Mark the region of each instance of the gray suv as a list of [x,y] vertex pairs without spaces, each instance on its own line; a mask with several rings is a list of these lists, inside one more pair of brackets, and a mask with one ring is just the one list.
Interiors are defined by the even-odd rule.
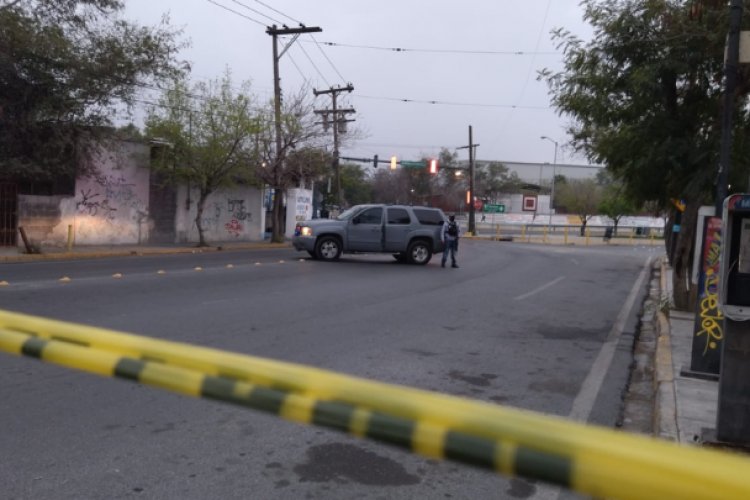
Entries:
[[443,252],[440,232],[447,219],[441,209],[414,206],[369,204],[355,206],[347,210],[334,219],[317,219],[297,223],[292,241],[294,248],[307,251],[313,258],[322,260],[331,261],[338,259],[342,252],[353,253],[391,253],[399,261],[422,265],[427,264],[434,253]]

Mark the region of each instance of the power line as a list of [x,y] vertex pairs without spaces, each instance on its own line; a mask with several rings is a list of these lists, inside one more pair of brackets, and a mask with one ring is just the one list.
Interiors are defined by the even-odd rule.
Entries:
[[234,3],[244,8],[262,16],[270,20],[275,23],[279,24],[283,24],[282,22],[277,20],[272,17],[265,14],[237,0],[230,0]]
[[266,24],[237,11],[219,3],[213,0],[205,0],[208,2],[215,5],[236,15],[242,17],[255,23],[266,28]]
[[525,106],[506,104],[468,103],[470,102],[457,102],[433,100],[420,100],[404,98],[394,98],[388,97],[370,96],[358,94],[357,97],[361,98],[377,100],[382,100],[398,102],[422,104],[458,106],[475,107],[498,108],[529,109],[535,109],[544,110],[551,108],[548,106]]
[[309,82],[309,78],[306,76],[290,53],[286,53],[287,56],[297,70],[300,75],[303,79],[303,81],[305,84]]
[[364,45],[347,44],[334,42],[316,42],[317,43],[334,47],[356,48],[374,50],[397,52],[410,52],[433,53],[471,54],[482,55],[515,55],[519,56],[536,55],[560,55],[560,53],[555,51],[549,52],[529,51],[501,51],[479,50],[445,49],[399,48],[401,47],[388,47]]
[[321,53],[329,63],[339,77],[344,83],[346,80],[342,75],[322,48],[321,45],[314,36],[311,35],[311,37],[315,43]]
[[259,0],[253,0],[257,3],[267,8],[272,11],[285,17],[291,20],[300,25],[304,25],[301,22],[293,18],[271,6]]
[[303,46],[299,45],[298,46],[299,48],[303,53],[309,61],[318,74],[329,87],[331,86],[327,80],[310,56]]

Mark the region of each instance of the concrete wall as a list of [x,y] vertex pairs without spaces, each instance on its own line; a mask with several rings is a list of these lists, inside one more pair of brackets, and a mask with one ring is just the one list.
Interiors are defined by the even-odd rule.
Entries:
[[[207,242],[241,241],[260,241],[264,240],[265,212],[263,208],[262,190],[251,187],[236,187],[217,190],[209,196],[205,203],[202,219],[202,224]],[[194,189],[189,190],[184,186],[178,189],[177,198],[176,229],[177,242],[184,243],[196,243],[200,240],[195,220],[197,213],[198,190]]]
[[[74,197],[19,195],[19,226],[23,227],[32,244],[44,246],[66,246],[68,239],[68,227],[72,225],[75,245],[94,245],[145,244],[149,242],[180,243],[197,243],[199,239],[196,221],[198,192],[194,189],[189,191],[187,186],[178,186],[176,196],[173,187],[166,189],[168,196],[150,196],[158,186],[151,182],[149,145],[136,142],[114,142],[100,149],[90,160],[96,166],[97,174],[76,179]],[[206,201],[202,221],[207,242],[242,241],[260,241],[264,239],[265,217],[261,190],[253,187],[238,187],[216,191]],[[151,213],[150,206],[151,202],[159,213]],[[24,245],[19,237],[18,246]]]
[[110,244],[136,244],[146,241],[149,229],[148,208],[149,171],[148,166],[149,150],[147,145],[134,142],[116,142],[96,151],[89,160],[96,165],[97,173],[89,177],[77,178],[75,185],[75,195],[71,197],[61,196],[41,196],[19,195],[19,226],[24,227],[32,244],[46,246],[63,246],[67,244],[69,225],[73,230],[73,243],[77,245]]
[[[67,238],[60,240],[59,235],[55,235],[55,229],[63,223],[61,204],[65,196],[48,196],[18,195],[18,226],[24,230],[30,243],[35,246],[52,244],[60,246],[66,243]],[[17,245],[23,248],[23,241],[19,236]]]
[[[138,244],[147,241],[149,229],[148,210],[150,171],[148,167],[149,149],[147,145],[134,142],[120,142],[109,145],[109,151],[101,151],[91,161],[95,162],[99,173],[94,175],[76,179],[75,198],[62,200],[61,208],[65,219],[74,221],[75,233],[75,244]],[[64,223],[55,233],[66,232],[67,228]]]

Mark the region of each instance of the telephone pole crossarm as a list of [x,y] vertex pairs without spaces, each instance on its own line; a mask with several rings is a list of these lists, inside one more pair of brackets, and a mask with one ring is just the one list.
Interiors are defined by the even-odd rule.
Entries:
[[[338,94],[342,92],[353,92],[354,86],[350,83],[343,87],[332,87],[326,90],[320,90],[313,89],[313,93],[316,97],[320,95],[331,94],[332,105],[331,109],[318,110],[314,110],[314,114],[319,114],[323,116],[323,125],[326,130],[329,123],[328,118],[328,114],[332,115],[334,147],[333,156],[333,168],[335,176],[336,196],[337,203],[340,209],[343,203],[341,188],[339,157],[339,126],[356,120],[346,119],[346,115],[355,112],[354,108],[338,109],[337,104]],[[341,133],[345,132],[345,128],[341,128]]]

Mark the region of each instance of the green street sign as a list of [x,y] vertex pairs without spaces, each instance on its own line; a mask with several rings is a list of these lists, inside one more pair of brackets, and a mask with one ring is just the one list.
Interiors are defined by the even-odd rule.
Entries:
[[426,168],[426,165],[424,161],[401,161],[400,163],[403,168]]
[[504,213],[505,211],[505,205],[501,204],[484,204],[483,208],[485,213]]

